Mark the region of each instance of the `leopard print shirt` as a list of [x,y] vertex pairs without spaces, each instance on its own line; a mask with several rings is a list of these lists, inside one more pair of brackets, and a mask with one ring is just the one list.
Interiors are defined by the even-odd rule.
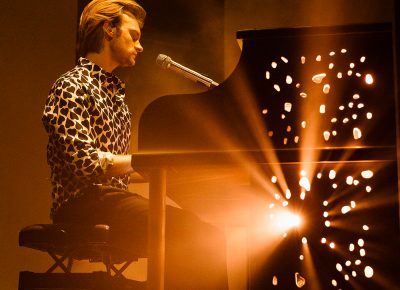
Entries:
[[60,206],[69,200],[82,195],[88,189],[99,184],[126,189],[129,181],[129,175],[105,179],[104,174],[111,162],[110,154],[127,154],[129,149],[130,141],[131,113],[124,101],[125,95],[125,84],[114,75],[105,71],[97,65],[84,58],[80,58],[77,66],[60,77],[53,86],[47,98],[42,119],[45,129],[49,137],[47,149],[47,159],[51,170],[52,194],[53,202],[51,212],[51,218]]

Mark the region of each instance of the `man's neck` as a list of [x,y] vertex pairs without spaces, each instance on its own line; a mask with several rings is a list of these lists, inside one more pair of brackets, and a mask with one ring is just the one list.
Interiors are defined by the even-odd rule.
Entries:
[[92,62],[96,64],[102,68],[106,71],[111,73],[113,70],[117,68],[117,64],[108,56],[110,55],[106,53],[104,49],[102,51],[98,53],[92,52],[88,53],[85,57],[86,58]]

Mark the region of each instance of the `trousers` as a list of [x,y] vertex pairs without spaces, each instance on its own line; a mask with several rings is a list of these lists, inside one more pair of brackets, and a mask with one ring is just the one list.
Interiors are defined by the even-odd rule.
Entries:
[[[191,212],[168,205],[166,209],[165,254],[165,290],[223,290],[228,289],[225,239],[223,232],[210,224],[203,221]],[[88,224],[86,225],[107,224],[111,229],[111,242],[117,246],[137,252],[147,253],[147,234],[149,210],[149,200],[134,193],[113,188],[102,188],[67,202],[59,208],[53,218],[53,223]]]

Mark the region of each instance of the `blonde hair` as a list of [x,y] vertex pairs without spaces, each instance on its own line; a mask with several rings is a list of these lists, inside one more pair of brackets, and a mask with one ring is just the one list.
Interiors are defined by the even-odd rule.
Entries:
[[115,27],[119,29],[122,14],[127,14],[136,18],[141,28],[143,27],[146,14],[145,10],[137,3],[133,0],[93,0],[85,7],[81,15],[80,20],[78,34],[78,42],[77,49],[79,57],[84,56],[90,52],[98,52],[101,50],[104,37],[103,23],[109,22],[111,26]]

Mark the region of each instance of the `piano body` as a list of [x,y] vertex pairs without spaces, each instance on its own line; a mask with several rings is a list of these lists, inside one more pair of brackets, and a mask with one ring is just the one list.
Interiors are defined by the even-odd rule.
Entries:
[[[398,289],[400,258],[398,252],[399,239],[396,131],[396,106],[394,80],[392,26],[386,23],[327,27],[311,27],[240,31],[236,35],[242,42],[242,55],[236,68],[230,76],[216,88],[199,94],[171,95],[158,98],[145,109],[139,122],[138,153],[134,154],[134,165],[141,172],[162,168],[158,173],[166,183],[156,187],[155,192],[162,187],[180,205],[230,224],[246,227],[248,232],[249,272],[249,289],[330,289]],[[306,222],[299,230],[280,232],[269,227],[274,223],[273,216],[281,209],[299,212]],[[268,226],[259,222],[262,216],[268,217]]]

